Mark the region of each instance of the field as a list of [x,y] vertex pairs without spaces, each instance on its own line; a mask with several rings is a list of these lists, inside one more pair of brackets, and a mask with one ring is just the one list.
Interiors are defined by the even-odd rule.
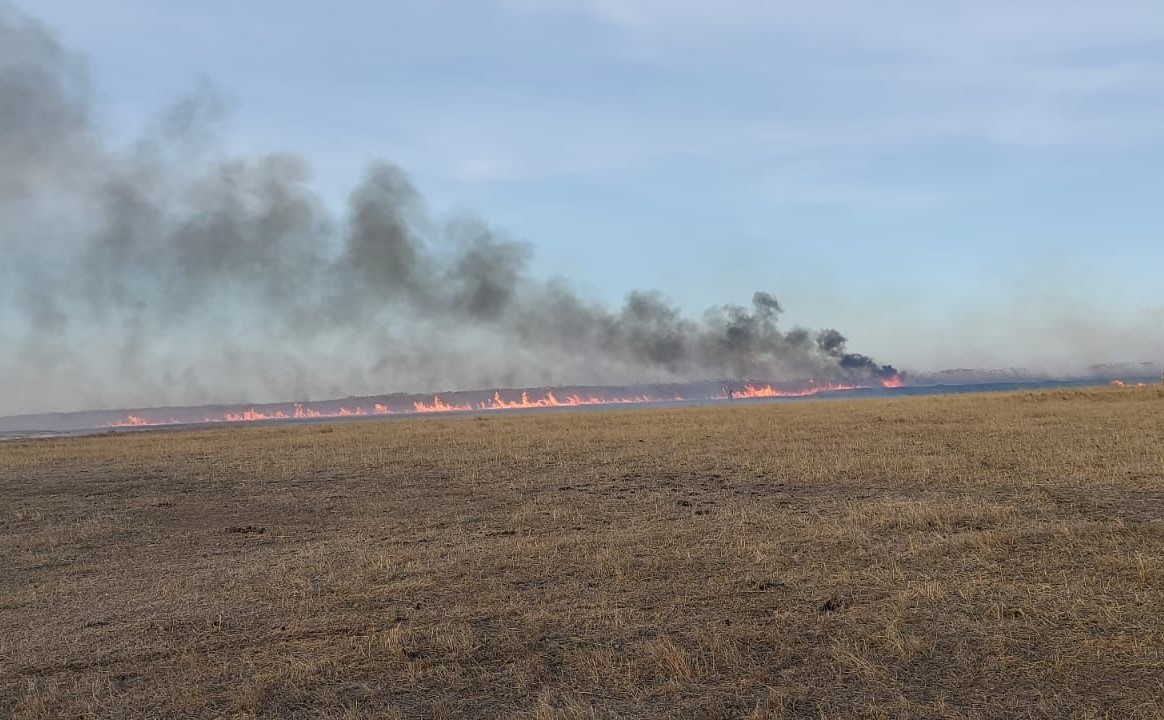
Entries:
[[0,717],[213,718],[874,718],[1164,718],[1164,387],[1027,393],[454,418],[301,426],[233,427],[0,443]]

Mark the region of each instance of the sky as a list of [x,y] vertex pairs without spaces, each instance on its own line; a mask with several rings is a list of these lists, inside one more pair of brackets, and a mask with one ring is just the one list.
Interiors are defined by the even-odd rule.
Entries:
[[1164,361],[1164,8],[1152,0],[827,3],[665,0],[555,0],[251,2],[151,0],[40,0],[22,5],[88,61],[106,131],[129,140],[180,95],[205,83],[223,98],[229,115],[222,141],[241,154],[291,149],[311,162],[316,189],[338,208],[370,159],[385,158],[405,168],[438,214],[469,209],[532,247],[537,274],[569,277],[589,296],[617,305],[632,288],[657,288],[693,315],[720,302],[746,302],[756,288],[779,297],[790,323],[840,328],[861,351],[904,368],[1039,366],[1053,368],[1101,361]]

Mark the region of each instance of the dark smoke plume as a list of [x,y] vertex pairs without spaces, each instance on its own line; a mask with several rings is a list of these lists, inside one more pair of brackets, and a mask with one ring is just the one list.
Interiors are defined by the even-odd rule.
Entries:
[[847,350],[840,332],[779,329],[780,305],[769,293],[756,292],[749,307],[726,304],[692,320],[657,292],[634,292],[614,311],[578,296],[564,280],[539,281],[528,275],[529,246],[504,237],[478,218],[433,219],[405,172],[388,163],[373,163],[350,196],[345,216],[334,218],[311,188],[309,165],[293,154],[226,158],[213,142],[224,110],[211,91],[201,88],[163,114],[128,148],[104,139],[85,68],[47,29],[0,1],[0,288],[0,413],[122,405],[280,400],[392,391],[569,383],[619,383],[727,378],[868,380],[894,371]]

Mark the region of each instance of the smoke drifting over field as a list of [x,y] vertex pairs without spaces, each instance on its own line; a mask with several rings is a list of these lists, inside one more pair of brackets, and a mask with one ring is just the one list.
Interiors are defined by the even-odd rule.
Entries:
[[4,258],[0,271],[0,414],[102,406],[300,399],[391,391],[575,383],[665,382],[709,378],[793,378],[865,381],[893,374],[893,369],[849,351],[840,332],[779,328],[781,307],[771,294],[756,291],[749,306],[723,305],[697,319],[684,316],[658,292],[632,292],[616,311],[578,296],[564,279],[540,280],[528,276],[529,245],[506,238],[477,217],[433,218],[406,173],[388,162],[371,163],[340,218],[332,215],[310,187],[310,167],[296,154],[225,158],[212,141],[222,110],[213,93],[202,89],[163,112],[144,136],[124,147],[105,139],[85,68],[47,29],[0,0],[0,229]]

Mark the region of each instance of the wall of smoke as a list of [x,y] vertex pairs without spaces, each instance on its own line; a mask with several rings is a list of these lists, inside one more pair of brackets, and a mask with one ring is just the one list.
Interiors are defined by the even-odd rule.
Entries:
[[687,318],[660,293],[634,291],[617,310],[580,296],[565,279],[538,280],[527,272],[531,246],[505,237],[476,217],[433,218],[405,172],[388,162],[372,162],[340,213],[331,212],[312,189],[308,164],[296,154],[227,157],[214,142],[224,112],[214,94],[202,87],[159,115],[143,135],[127,145],[107,140],[86,67],[49,29],[0,1],[0,359],[0,414],[115,406],[302,399],[385,392],[571,383],[621,383],[719,378],[865,379],[892,371],[848,350],[840,332],[779,328],[781,309],[773,295],[757,291],[747,306],[727,304]]

